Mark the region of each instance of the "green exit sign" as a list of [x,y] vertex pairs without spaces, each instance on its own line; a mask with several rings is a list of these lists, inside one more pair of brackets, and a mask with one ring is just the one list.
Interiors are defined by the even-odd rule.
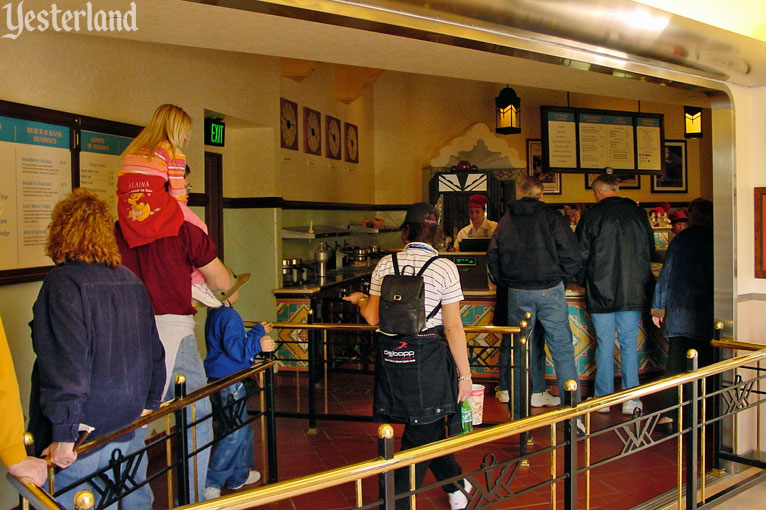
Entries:
[[223,147],[224,145],[225,129],[225,125],[221,119],[207,118],[205,120],[205,136],[204,143],[207,145]]

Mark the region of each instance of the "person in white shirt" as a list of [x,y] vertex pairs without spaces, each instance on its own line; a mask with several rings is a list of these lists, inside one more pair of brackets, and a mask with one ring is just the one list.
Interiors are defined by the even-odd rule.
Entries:
[[452,251],[459,251],[460,241],[466,238],[491,238],[498,223],[485,218],[486,205],[488,200],[486,196],[478,194],[474,194],[469,197],[468,208],[468,213],[471,223],[459,231],[455,240]]

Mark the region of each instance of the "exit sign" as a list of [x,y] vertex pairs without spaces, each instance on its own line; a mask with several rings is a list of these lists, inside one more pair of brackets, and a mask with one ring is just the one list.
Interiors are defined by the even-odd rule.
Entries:
[[204,141],[205,145],[224,147],[225,125],[221,119],[205,118],[205,136]]

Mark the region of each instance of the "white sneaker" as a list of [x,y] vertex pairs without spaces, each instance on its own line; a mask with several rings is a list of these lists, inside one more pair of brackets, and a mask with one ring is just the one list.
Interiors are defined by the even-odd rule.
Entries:
[[234,487],[230,487],[231,490],[236,490],[241,488],[246,485],[250,485],[255,483],[259,481],[261,477],[260,471],[255,470],[250,470],[248,478],[240,485]]
[[467,479],[463,479],[465,493],[460,490],[452,493],[448,493],[450,505],[450,510],[462,510],[466,508],[469,502],[467,494],[470,494],[473,488],[469,481]]
[[510,399],[508,390],[502,390],[498,388],[497,388],[495,392],[495,398],[501,403],[508,403]]
[[629,415],[633,415],[635,409],[643,410],[643,405],[639,398],[631,401],[624,402],[622,405],[622,414]]
[[206,284],[202,283],[198,284],[192,284],[192,299],[206,306],[213,308],[217,308],[222,306],[222,302],[216,298],[216,297]]
[[559,406],[561,402],[560,398],[552,395],[547,391],[540,393],[532,393],[531,398],[531,406],[536,408],[548,406]]
[[221,496],[221,490],[220,488],[212,487],[206,487],[204,490],[203,495],[203,499],[206,500],[210,500],[215,499]]
[[586,428],[581,418],[579,416],[576,421],[576,425],[577,431],[578,436],[585,436],[586,434]]

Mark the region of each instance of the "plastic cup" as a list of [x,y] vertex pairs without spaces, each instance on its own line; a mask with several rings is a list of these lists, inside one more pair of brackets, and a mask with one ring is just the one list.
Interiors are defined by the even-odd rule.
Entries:
[[482,424],[485,386],[480,384],[472,384],[472,389],[471,394],[468,400],[472,410],[473,418],[472,422],[473,426]]

